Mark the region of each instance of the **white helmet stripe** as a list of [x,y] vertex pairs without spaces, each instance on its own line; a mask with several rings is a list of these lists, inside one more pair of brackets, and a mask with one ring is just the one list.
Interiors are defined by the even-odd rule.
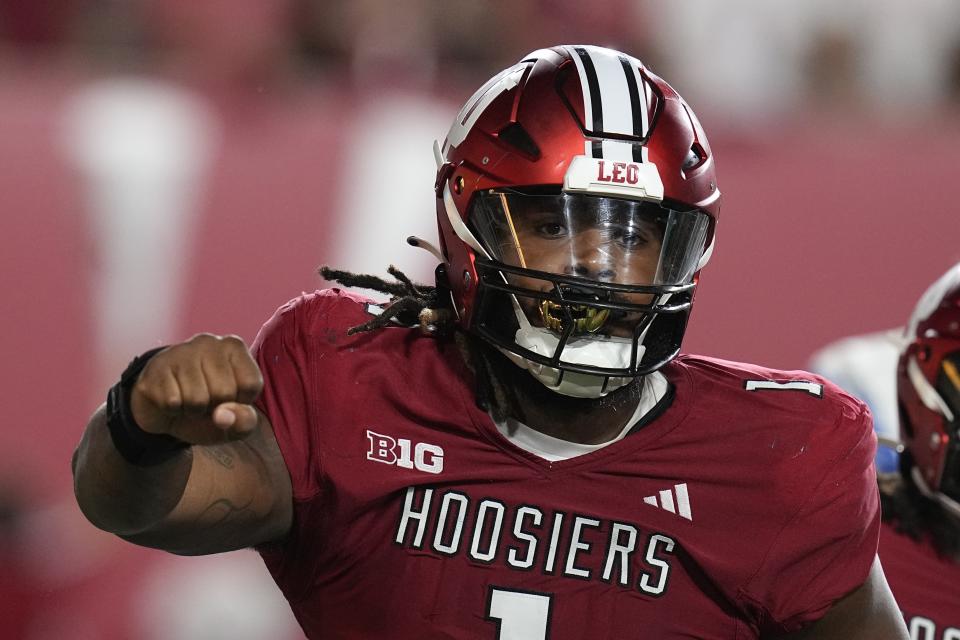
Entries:
[[710,244],[706,248],[704,252],[699,260],[697,265],[696,270],[697,271],[701,270],[709,261],[712,256],[714,250],[716,239],[716,235],[714,234],[713,238],[711,238]]
[[[582,91],[584,108],[584,128],[593,129],[593,118],[592,101],[586,72],[583,61],[573,46],[565,48],[572,59],[578,72]],[[585,142],[585,148],[584,155],[588,157],[595,157],[592,152],[593,144],[588,138]]]
[[[586,85],[585,90],[585,99],[590,101],[592,118],[585,116],[585,127],[596,135],[604,131],[603,94],[594,62],[586,47],[574,47],[574,56],[581,61],[584,73],[581,77],[581,83]],[[592,157],[599,158],[604,158],[603,141],[593,140],[591,144]],[[613,152],[608,147],[607,152]]]
[[[585,127],[589,132],[626,135],[642,137],[646,134],[648,123],[646,86],[638,72],[639,62],[612,50],[589,46],[575,46],[566,48],[573,59],[579,75],[583,94]],[[647,160],[645,148],[630,142],[611,139],[586,141],[585,156],[629,162],[634,161],[641,162]]]
[[457,237],[483,257],[490,259],[491,258],[489,254],[469,229],[461,217],[454,202],[450,191],[449,184],[444,186],[443,199],[445,211],[452,228]]
[[608,139],[601,142],[601,152],[600,157],[616,161],[625,162],[633,162],[633,145],[629,143]]
[[603,124],[603,131],[607,133],[616,133],[628,135],[634,135],[635,129],[634,123],[633,102],[639,102],[638,96],[630,91],[620,58],[588,51],[596,73],[602,104]]
[[[634,108],[634,134],[643,137],[647,136],[649,128],[649,116],[648,112],[649,98],[649,84],[644,81],[639,72],[639,61],[621,55],[620,61],[623,65],[632,96],[636,96],[637,102]],[[648,162],[648,150],[646,145],[634,145],[634,160],[638,162]],[[639,149],[639,158],[637,152]]]
[[948,292],[960,285],[960,263],[949,270],[927,289],[917,304],[905,330],[905,335],[909,340],[916,336],[918,325],[928,319],[939,306]]
[[953,422],[954,416],[949,406],[932,385],[928,381],[920,369],[915,358],[911,357],[907,363],[907,374],[916,391],[919,398],[926,408],[945,417],[949,421]]
[[463,106],[452,124],[447,136],[443,150],[444,155],[449,152],[450,148],[459,146],[466,138],[473,126],[486,109],[500,94],[517,86],[528,66],[526,63],[522,62],[500,72],[477,90]]
[[[637,99],[631,92],[619,57],[604,54],[602,50],[587,51],[597,76],[597,83],[602,104],[602,129],[604,133],[634,134],[634,117],[632,103]],[[602,157],[616,161],[633,162],[633,145],[628,142],[607,139],[602,142]]]

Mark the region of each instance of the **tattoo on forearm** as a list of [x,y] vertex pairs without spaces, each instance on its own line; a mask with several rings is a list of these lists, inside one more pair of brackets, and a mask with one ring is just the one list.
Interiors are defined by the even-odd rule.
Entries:
[[238,505],[228,498],[222,498],[215,501],[203,510],[197,517],[195,521],[199,526],[213,528],[234,521],[241,519],[253,513],[253,509],[250,508],[250,503],[243,505]]
[[233,469],[234,465],[234,457],[222,448],[214,446],[208,446],[204,447],[200,447],[201,451],[208,457],[227,469]]

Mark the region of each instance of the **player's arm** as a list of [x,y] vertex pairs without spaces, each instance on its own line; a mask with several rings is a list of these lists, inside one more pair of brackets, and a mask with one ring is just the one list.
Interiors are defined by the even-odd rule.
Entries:
[[879,559],[875,558],[867,579],[862,585],[835,603],[825,616],[804,630],[781,637],[792,640],[909,640],[909,634],[902,616],[887,583],[880,564]]
[[289,477],[268,419],[251,405],[263,386],[260,371],[240,338],[219,337],[203,334],[158,353],[147,363],[130,392],[130,411],[139,428],[150,434],[165,434],[188,444],[157,464],[133,464],[120,453],[108,429],[104,406],[99,407],[89,422],[73,458],[75,495],[83,512],[93,524],[137,544],[189,555],[215,553],[279,540],[289,531],[292,520],[292,492]]

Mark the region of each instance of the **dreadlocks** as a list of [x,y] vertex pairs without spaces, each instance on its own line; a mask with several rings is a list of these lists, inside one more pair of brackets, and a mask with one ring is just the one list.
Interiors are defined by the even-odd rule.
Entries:
[[[390,282],[376,276],[332,269],[326,266],[320,267],[319,274],[327,280],[337,282],[346,287],[356,287],[374,290],[391,296],[382,313],[366,322],[348,329],[348,335],[377,330],[394,321],[409,327],[418,326],[425,334],[438,337],[454,333],[455,321],[444,266],[438,267],[435,286],[414,283],[402,272],[391,264],[387,271],[398,281]],[[568,398],[557,396],[539,384],[522,384],[529,381],[525,372],[509,363],[504,355],[495,348],[467,332],[458,331],[452,336],[464,356],[466,366],[472,372],[475,382],[475,401],[478,407],[491,414],[495,421],[504,421],[509,414],[522,421],[526,418],[518,390],[521,385],[526,387],[526,394],[533,394],[537,399],[536,404],[568,406],[571,411],[577,411]],[[638,401],[645,379],[640,378],[636,383],[593,402],[596,407],[631,399]],[[583,403],[578,400],[579,410],[584,410]]]
[[431,335],[441,335],[449,332],[452,327],[453,315],[448,297],[443,295],[447,289],[440,282],[441,275],[438,271],[438,284],[434,286],[413,283],[404,273],[393,265],[389,265],[388,272],[398,282],[389,282],[377,276],[332,269],[326,266],[319,267],[319,274],[327,280],[337,282],[346,287],[356,287],[374,290],[392,296],[382,313],[365,323],[349,328],[348,335],[376,330],[395,320],[405,326],[419,326],[424,333]]
[[[443,265],[438,267],[435,286],[414,283],[401,271],[391,264],[387,270],[398,282],[389,282],[377,276],[333,269],[322,265],[317,272],[326,280],[336,282],[346,287],[356,287],[374,290],[391,296],[382,313],[366,322],[348,329],[348,335],[376,330],[385,326],[394,320],[405,326],[419,326],[425,334],[440,337],[452,333],[455,323]],[[467,366],[474,375],[476,382],[476,404],[485,411],[493,411],[501,417],[507,401],[494,385],[489,357],[471,336],[458,331],[454,339],[465,355]]]

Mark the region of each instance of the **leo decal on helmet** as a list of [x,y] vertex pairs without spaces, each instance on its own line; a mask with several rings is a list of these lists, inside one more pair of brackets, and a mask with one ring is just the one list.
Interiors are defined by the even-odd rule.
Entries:
[[709,144],[694,114],[676,92],[636,59],[613,50],[589,46],[562,46],[536,51],[484,84],[460,110],[442,146],[436,144],[438,224],[454,305],[462,326],[495,346],[553,390],[572,396],[598,397],[664,365],[679,351],[699,271],[710,256],[720,201]]

